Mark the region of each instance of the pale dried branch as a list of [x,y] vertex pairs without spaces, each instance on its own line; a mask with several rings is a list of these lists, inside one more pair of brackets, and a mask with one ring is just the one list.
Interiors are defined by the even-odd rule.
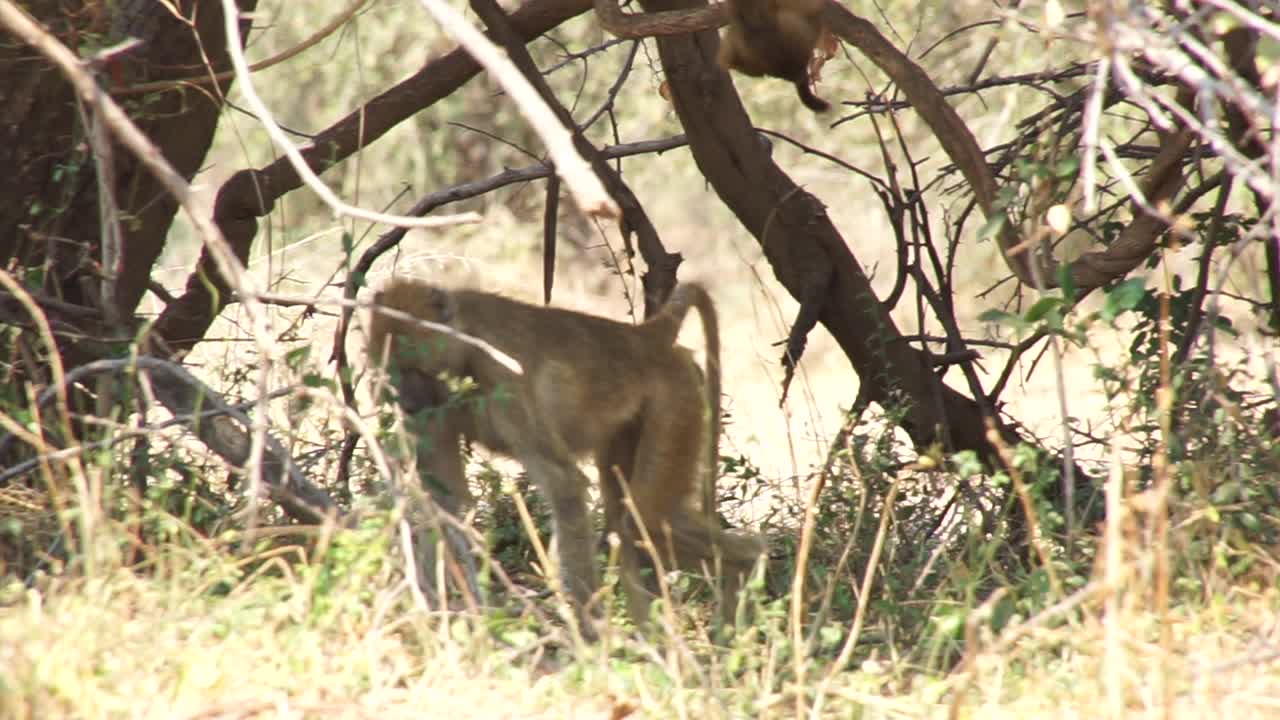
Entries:
[[619,209],[589,165],[575,149],[572,134],[560,121],[513,64],[482,34],[468,23],[461,14],[442,0],[419,0],[429,13],[439,22],[446,32],[463,46],[498,82],[515,102],[518,108],[545,143],[560,176],[565,182],[581,210],[589,216],[614,219],[620,216]]
[[477,213],[465,213],[453,216],[411,217],[367,210],[347,203],[339,198],[318,176],[309,166],[298,149],[275,121],[272,113],[257,94],[253,84],[250,68],[243,52],[243,42],[239,28],[239,12],[234,0],[222,0],[228,56],[233,66],[240,91],[273,142],[288,158],[299,176],[329,207],[339,214],[371,222],[412,227],[430,228],[480,221]]

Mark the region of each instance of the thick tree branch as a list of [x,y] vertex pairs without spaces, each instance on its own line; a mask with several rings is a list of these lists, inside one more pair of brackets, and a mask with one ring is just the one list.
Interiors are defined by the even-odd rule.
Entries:
[[[478,73],[481,67],[464,50],[458,48],[427,63],[422,69],[317,135],[311,145],[301,151],[302,157],[318,174],[347,158],[417,112],[448,95]],[[271,211],[277,198],[301,186],[301,180],[287,159],[280,159],[261,169],[239,171],[220,188],[215,205],[214,218],[233,250],[242,261],[248,257],[257,229],[257,219]],[[175,349],[186,350],[198,342],[229,300],[226,284],[204,255],[189,280],[185,292],[160,315],[155,328]],[[590,0],[532,0],[512,14],[512,25],[528,41],[590,8]]]
[[601,26],[614,35],[623,38],[642,38],[687,33],[720,27],[728,21],[724,3],[699,8],[632,14],[623,13],[617,0],[595,0],[594,7]]
[[[996,455],[984,435],[978,404],[937,381],[925,356],[901,340],[901,333],[875,295],[867,277],[817,200],[797,186],[774,164],[761,145],[729,78],[714,62],[719,40],[712,31],[658,38],[658,45],[674,105],[686,132],[696,164],[724,202],[758,239],[777,277],[794,297],[805,297],[807,289],[827,283],[819,318],[844,350],[874,402],[906,406],[904,426],[918,445],[925,446],[939,438],[938,429],[950,425],[951,449],[976,449],[989,458]],[[650,0],[645,7],[660,10],[689,7],[689,0]],[[1007,429],[1005,434],[1012,443],[1023,440]]]
[[525,46],[525,41],[515,33],[509,18],[490,0],[472,0],[472,6],[498,42],[504,46],[512,60],[563,124],[572,129],[574,146],[604,183],[610,194],[622,209],[621,226],[624,232],[638,233],[640,253],[649,268],[643,280],[646,295],[645,316],[650,316],[664,303],[676,284],[676,271],[683,258],[678,254],[668,252],[639,200],[617,171],[608,164],[606,156],[586,138],[568,110],[557,100],[535,65]]

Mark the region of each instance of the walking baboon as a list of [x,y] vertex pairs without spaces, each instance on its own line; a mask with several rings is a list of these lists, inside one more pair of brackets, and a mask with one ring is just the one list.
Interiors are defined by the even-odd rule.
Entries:
[[[723,531],[714,518],[715,441],[719,423],[719,360],[718,327],[711,299],[700,285],[681,285],[656,317],[634,326],[567,310],[530,305],[478,290],[445,290],[415,280],[397,279],[377,293],[369,336],[371,361],[386,362],[406,412],[419,415],[416,429],[427,447],[419,455],[424,478],[445,508],[457,513],[473,502],[463,472],[459,442],[464,437],[519,460],[550,504],[562,583],[588,634],[593,634],[587,606],[598,585],[586,498],[588,484],[575,459],[589,455],[596,460],[608,529],[620,535],[621,576],[632,618],[638,625],[647,621],[650,596],[639,580],[639,531],[625,509],[623,483],[665,566],[696,570],[722,562],[725,608],[731,610],[741,576],[748,572],[762,548],[757,538]],[[377,307],[390,308],[446,326],[484,341],[512,357],[524,370],[519,375],[474,345],[377,311]],[[679,327],[690,307],[698,309],[707,343],[706,383],[689,351],[674,344]],[[448,382],[469,381],[476,396],[469,402],[450,403]],[[700,470],[707,472],[702,513],[691,507]]]
[[795,86],[802,103],[818,113],[830,109],[830,104],[816,96],[810,88],[808,66],[818,41],[822,26],[819,17],[826,0],[727,0],[729,21],[726,32],[722,38],[718,58],[720,65],[726,69],[734,69],[751,76],[767,75],[791,81]]

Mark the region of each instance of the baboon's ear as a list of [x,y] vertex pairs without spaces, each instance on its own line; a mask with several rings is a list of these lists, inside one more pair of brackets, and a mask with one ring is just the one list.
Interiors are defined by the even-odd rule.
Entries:
[[441,288],[431,287],[428,291],[427,303],[432,317],[444,324],[451,324],[456,316],[456,302],[451,293]]

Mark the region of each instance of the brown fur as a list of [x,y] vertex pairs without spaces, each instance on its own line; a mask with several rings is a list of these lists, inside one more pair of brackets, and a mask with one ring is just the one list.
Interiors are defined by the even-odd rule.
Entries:
[[830,104],[816,96],[810,88],[808,65],[819,38],[822,25],[819,17],[826,0],[727,0],[729,23],[721,42],[718,60],[722,67],[756,77],[766,75],[792,81],[802,102],[817,113],[830,109]]
[[[530,305],[476,290],[447,290],[401,278],[379,292],[374,303],[449,326],[493,345],[522,364],[523,374],[517,375],[477,347],[375,311],[370,326],[370,356],[375,363],[387,359],[403,405],[412,414],[424,409],[415,428],[424,444],[418,460],[424,477],[445,508],[458,513],[471,503],[458,443],[464,437],[519,460],[551,505],[563,587],[590,633],[590,620],[583,611],[598,585],[585,493],[589,482],[575,464],[578,457],[593,456],[599,473],[608,529],[621,535],[621,574],[633,621],[646,622],[650,597],[639,581],[638,531],[625,508],[617,475],[620,471],[647,532],[662,553],[663,564],[694,570],[713,566],[719,553],[726,580],[725,604],[731,609],[740,576],[749,571],[762,547],[757,539],[720,530],[714,519],[715,438],[719,424],[718,327],[712,302],[701,286],[681,286],[658,315],[641,325],[632,325],[565,310]],[[691,353],[673,343],[690,306],[699,310],[707,340],[707,383],[703,383]],[[474,402],[449,403],[443,375],[472,378],[480,395]],[[710,458],[702,515],[689,508],[701,467]]]

